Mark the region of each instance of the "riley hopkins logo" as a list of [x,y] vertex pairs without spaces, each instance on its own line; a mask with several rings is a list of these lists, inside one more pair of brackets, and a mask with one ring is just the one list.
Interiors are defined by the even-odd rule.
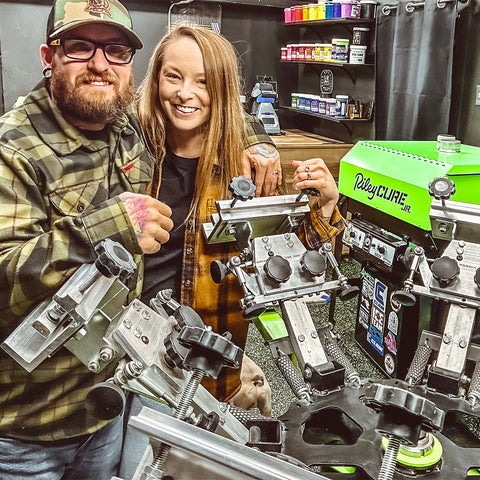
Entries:
[[408,196],[408,193],[397,190],[382,184],[374,185],[369,177],[365,177],[362,173],[357,173],[355,176],[354,190],[361,190],[367,193],[367,198],[372,201],[375,197],[383,199],[399,205],[402,207],[402,211],[409,213],[410,211],[410,205],[406,205],[405,202]]

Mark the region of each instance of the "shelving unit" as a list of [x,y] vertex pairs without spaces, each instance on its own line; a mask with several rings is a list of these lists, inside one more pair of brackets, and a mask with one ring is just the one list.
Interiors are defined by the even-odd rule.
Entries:
[[365,18],[331,18],[327,19],[323,19],[292,22],[285,23],[286,26],[308,26],[331,25],[349,25],[354,24],[354,26],[363,25],[374,24],[374,20]]
[[326,120],[337,123],[354,122],[369,122],[372,118],[361,118],[353,119],[336,117],[332,117],[312,112],[301,110],[286,106],[280,106],[280,108],[302,114]]
[[[367,57],[367,63],[361,64],[354,64],[329,61],[307,60],[280,60],[282,67],[288,64],[298,67],[313,68],[319,78],[323,69],[329,69],[335,72],[334,95],[339,94],[349,95],[358,100],[363,104],[375,103],[375,65],[372,61],[374,57],[375,20],[362,18],[334,18],[326,19],[284,23],[290,29],[298,29],[304,37],[307,33],[305,29],[313,31],[317,37],[321,39],[322,33],[336,31],[329,38],[343,38],[343,33],[338,33],[341,27],[347,30],[351,47],[353,27],[371,27],[370,52]],[[344,124],[349,134],[353,136],[355,125],[372,123],[371,127],[363,127],[360,137],[365,138],[374,138],[373,111],[368,118],[345,118],[333,117],[313,112],[293,108],[286,104],[286,95],[280,105],[281,110],[334,124]],[[296,86],[290,81],[290,92],[299,92],[313,94],[321,94],[320,89],[311,89],[314,82],[310,79],[310,85],[304,86],[308,71],[299,71]],[[342,91],[335,88],[338,78],[341,86]],[[314,43],[329,43],[324,40],[315,40]],[[359,78],[362,84],[360,88],[357,84]],[[304,43],[308,41],[303,39],[298,43]],[[351,81],[348,85],[347,77]]]
[[315,66],[316,65],[326,65],[335,67],[346,68],[354,68],[369,67],[373,67],[375,64],[358,64],[344,63],[328,61],[308,60],[293,60],[283,61],[282,59],[282,63],[293,64],[307,64]]

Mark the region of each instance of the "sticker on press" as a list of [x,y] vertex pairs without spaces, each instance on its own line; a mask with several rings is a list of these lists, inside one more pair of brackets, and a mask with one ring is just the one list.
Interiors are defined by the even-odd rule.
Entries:
[[365,309],[365,310],[369,312],[371,308],[371,303],[369,299],[362,295],[361,300],[361,307]]
[[395,368],[395,361],[392,355],[388,354],[386,354],[384,358],[384,364],[386,372],[391,375],[394,372]]
[[365,311],[362,307],[359,311],[358,317],[358,321],[360,325],[366,329],[368,329],[369,325],[368,311]]
[[367,342],[379,353],[383,356],[384,352],[384,348],[381,335],[373,326],[369,326],[371,327],[367,333]]
[[396,355],[397,353],[396,339],[395,335],[391,332],[389,331],[385,338],[385,344],[388,350],[392,353]]
[[377,279],[375,279],[374,294],[374,303],[382,312],[386,311],[387,300],[388,296],[388,291],[387,286]]
[[375,307],[372,309],[371,316],[371,323],[380,333],[381,336],[384,330],[384,313]]
[[391,311],[388,317],[388,319],[387,328],[393,332],[393,334],[398,335],[398,333],[399,319],[397,314],[395,311]]

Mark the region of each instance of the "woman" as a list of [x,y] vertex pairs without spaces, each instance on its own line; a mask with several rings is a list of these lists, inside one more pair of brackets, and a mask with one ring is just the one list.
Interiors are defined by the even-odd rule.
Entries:
[[[139,90],[138,110],[140,121],[148,144],[158,163],[150,194],[172,207],[174,228],[170,233],[170,239],[157,254],[145,258],[145,280],[143,300],[147,302],[162,288],[172,288],[178,301],[195,309],[206,324],[219,333],[230,331],[234,342],[241,348],[245,347],[248,325],[243,318],[238,303],[243,294],[235,278],[228,278],[219,286],[210,279],[209,267],[212,260],[226,260],[236,253],[233,244],[207,245],[200,228],[216,212],[215,200],[230,198],[228,187],[232,178],[242,174],[242,154],[245,142],[244,114],[240,99],[240,81],[236,54],[231,44],[223,36],[202,28],[180,26],[164,37],[157,46],[150,61],[146,77]],[[312,247],[317,249],[323,241],[330,241],[344,225],[336,207],[338,192],[333,178],[321,159],[312,159],[304,162],[292,162],[297,169],[293,180],[296,188],[317,188],[321,194],[312,202],[313,211],[311,217],[301,228],[313,242]],[[234,403],[243,408],[257,406],[266,415],[270,409],[269,392],[260,369],[253,367],[251,361],[245,360],[242,370],[244,379],[248,370],[250,383],[240,392],[239,372],[225,368],[218,380],[208,379],[204,384],[220,400],[230,401],[235,395]]]

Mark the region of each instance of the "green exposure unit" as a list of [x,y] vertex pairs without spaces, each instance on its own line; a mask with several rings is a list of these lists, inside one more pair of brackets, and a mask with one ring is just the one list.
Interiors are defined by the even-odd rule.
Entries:
[[480,148],[461,144],[460,153],[441,154],[437,149],[437,143],[433,141],[359,141],[341,160],[338,188],[341,194],[425,230],[431,230],[429,214],[432,199],[428,190],[428,184],[438,177],[447,177],[454,181],[457,190],[450,200],[475,204],[480,204]]

